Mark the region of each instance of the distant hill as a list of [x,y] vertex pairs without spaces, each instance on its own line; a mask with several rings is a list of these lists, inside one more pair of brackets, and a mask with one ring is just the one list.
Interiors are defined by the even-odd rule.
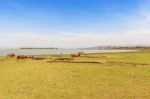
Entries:
[[83,49],[92,49],[99,50],[99,49],[103,50],[107,50],[116,49],[137,49],[146,48],[150,48],[150,46],[98,46],[94,47],[82,48]]

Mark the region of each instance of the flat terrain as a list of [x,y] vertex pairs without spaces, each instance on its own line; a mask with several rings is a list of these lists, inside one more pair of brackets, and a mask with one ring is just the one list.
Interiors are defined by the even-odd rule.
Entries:
[[[50,63],[42,60],[34,60],[28,59],[24,61],[18,61],[15,59],[7,59],[4,57],[0,57],[0,99],[150,99],[150,51],[142,51],[144,52],[117,53],[97,54],[93,54],[83,55],[79,58],[76,58],[76,60],[85,61],[107,61],[101,64],[93,63],[76,63],[58,62],[54,62]],[[42,56],[37,57],[52,58],[57,58],[62,57],[69,58],[69,55],[46,55]]]

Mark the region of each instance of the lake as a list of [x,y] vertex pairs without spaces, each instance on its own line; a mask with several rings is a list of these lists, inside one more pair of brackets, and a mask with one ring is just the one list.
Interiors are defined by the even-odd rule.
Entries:
[[14,53],[18,55],[23,55],[21,54],[26,55],[39,55],[54,54],[68,54],[80,52],[89,53],[106,53],[121,52],[131,52],[136,50],[89,50],[75,49],[4,49],[2,50],[1,48],[0,52],[0,56],[3,56],[9,53]]

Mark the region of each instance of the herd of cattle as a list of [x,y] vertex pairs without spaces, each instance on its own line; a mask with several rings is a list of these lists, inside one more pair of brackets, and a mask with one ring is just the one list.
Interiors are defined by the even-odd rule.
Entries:
[[23,59],[21,60],[29,58],[33,59],[35,57],[31,55],[15,55],[14,53],[10,53],[9,55],[8,53],[6,57],[9,58],[15,58],[15,56],[17,60]]
[[[11,54],[7,54],[6,57],[9,58],[16,58],[18,60],[30,59],[34,59],[36,58],[32,55],[16,55],[13,53],[9,53]],[[79,53],[70,54],[71,58],[76,58],[82,56],[80,55],[84,53],[81,53],[77,52]]]

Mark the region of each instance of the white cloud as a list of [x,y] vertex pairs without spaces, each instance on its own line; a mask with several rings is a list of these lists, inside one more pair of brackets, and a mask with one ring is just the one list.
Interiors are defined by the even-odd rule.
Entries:
[[135,31],[123,33],[102,34],[84,34],[86,33],[81,34],[65,33],[54,35],[49,35],[30,33],[22,34],[14,33],[13,35],[5,34],[1,40],[0,38],[0,43],[1,47],[60,47],[64,48],[65,47],[69,48],[82,47],[86,47],[102,45],[150,45],[150,32],[145,30],[141,31]]

